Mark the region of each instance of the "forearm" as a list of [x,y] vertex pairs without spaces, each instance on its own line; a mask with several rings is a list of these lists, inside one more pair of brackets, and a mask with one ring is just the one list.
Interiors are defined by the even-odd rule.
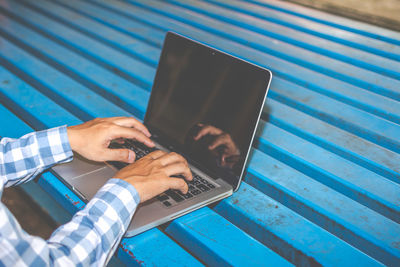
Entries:
[[3,138],[0,142],[0,177],[1,181],[6,187],[22,183],[28,181],[46,169],[49,168],[58,163],[66,162],[71,160],[73,155],[68,139],[66,127],[64,126],[59,127],[47,130],[28,134],[18,139]]
[[[14,253],[6,253],[0,257],[0,262],[8,266],[20,261],[34,266],[34,259],[39,259],[43,261],[41,265],[57,265],[74,266],[78,265],[89,266],[104,266],[109,255],[113,253],[126,230],[140,200],[135,188],[123,180],[117,179],[111,179],[108,183],[104,185],[84,209],[75,214],[70,222],[59,227],[53,234],[48,241],[35,237],[30,236],[21,231],[15,235],[1,233],[0,238],[1,247],[6,251],[11,251]],[[4,239],[5,236],[18,236],[14,240],[11,238]]]

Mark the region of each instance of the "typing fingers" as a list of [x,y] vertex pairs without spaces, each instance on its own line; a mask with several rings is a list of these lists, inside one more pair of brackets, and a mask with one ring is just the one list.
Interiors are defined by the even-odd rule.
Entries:
[[112,128],[111,139],[123,138],[134,139],[150,147],[154,147],[155,145],[153,141],[147,136],[142,132],[134,128],[129,128],[121,126],[116,125]]
[[184,176],[186,180],[192,180],[192,174],[189,168],[186,163],[182,162],[176,162],[163,167],[163,172],[168,176],[175,176],[180,175]]
[[120,126],[127,127],[132,127],[140,131],[148,137],[152,136],[151,135],[146,126],[144,126],[141,122],[134,118],[130,117],[114,117],[112,118],[108,118],[110,122],[111,122]]
[[187,162],[184,157],[174,152],[171,152],[164,155],[159,159],[161,164],[164,166],[168,165],[172,163],[178,162],[182,162],[186,164],[187,166]]
[[167,152],[161,150],[157,150],[155,151],[150,153],[143,158],[150,158],[154,160],[155,160],[167,154]]
[[164,188],[167,190],[170,189],[174,189],[179,190],[183,193],[186,194],[188,191],[188,186],[186,182],[183,179],[170,177],[165,177],[160,181],[164,184]]

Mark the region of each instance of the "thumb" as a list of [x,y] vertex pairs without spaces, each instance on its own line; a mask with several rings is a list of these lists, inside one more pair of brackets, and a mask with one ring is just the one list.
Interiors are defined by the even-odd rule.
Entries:
[[119,161],[128,163],[132,163],[134,162],[136,157],[135,153],[131,150],[127,149],[107,149],[105,153],[105,159],[106,157],[108,161]]

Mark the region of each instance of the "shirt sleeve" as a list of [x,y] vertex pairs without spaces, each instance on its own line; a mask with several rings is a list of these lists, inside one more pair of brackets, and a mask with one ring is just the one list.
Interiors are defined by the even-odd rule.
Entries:
[[68,139],[66,126],[59,127],[37,132],[30,133],[18,139],[4,138],[0,140],[0,177],[2,184],[6,187],[17,185],[30,180],[46,169],[51,167],[56,164],[66,162],[72,160],[73,154]]
[[[52,235],[49,240],[46,241],[38,237],[31,236],[21,230],[17,230],[13,223],[8,224],[9,229],[0,223],[0,265],[11,266],[54,266],[104,266],[115,251],[129,224],[133,214],[140,200],[138,193],[132,185],[120,179],[110,179],[98,192],[85,208],[75,214],[70,222],[59,227]],[[0,206],[0,217],[4,218],[2,212]]]

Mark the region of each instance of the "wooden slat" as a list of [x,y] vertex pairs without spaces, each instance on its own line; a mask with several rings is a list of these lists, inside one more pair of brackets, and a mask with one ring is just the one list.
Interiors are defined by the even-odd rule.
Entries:
[[295,16],[330,26],[369,37],[389,43],[400,45],[400,33],[384,28],[339,16],[324,12],[319,11],[315,9],[305,8],[299,5],[289,3],[277,0],[268,1],[264,0],[249,0],[248,2],[259,4],[284,13],[291,14]]
[[183,217],[177,219],[170,224],[166,230],[170,234],[179,242],[209,266],[262,266],[266,264],[273,266],[293,266],[270,249],[243,232],[238,228],[230,223],[223,217],[211,211],[207,208],[203,208]]
[[[181,1],[183,0],[173,1],[169,0],[175,4],[211,17],[260,34],[271,37],[277,40],[292,44],[328,57],[338,60],[388,76],[396,79],[400,79],[400,73],[396,72],[391,64],[395,64],[394,66],[400,66],[400,63],[343,45],[315,36],[302,32],[297,31],[291,28],[250,16],[228,8],[223,8],[216,4],[207,3],[198,1]],[[226,4],[233,1],[227,1]],[[317,55],[312,56],[316,57]]]
[[[324,56],[316,56],[315,53],[284,42],[277,42],[267,36],[258,34],[243,27],[238,27],[199,13],[194,12],[190,9],[186,9],[170,4],[163,4],[162,8],[158,8],[160,3],[154,0],[148,1],[140,0],[142,1],[134,1],[130,2],[168,16],[181,22],[234,41],[241,44],[247,45],[257,50],[267,53],[284,60],[289,61],[301,66],[318,72],[334,78],[360,87],[372,91],[383,91],[388,89],[395,94],[398,99],[400,81],[389,78],[366,70],[362,71],[358,68]],[[325,64],[318,64],[318,61],[323,61]],[[320,80],[316,77],[314,83]]]
[[[270,7],[276,7],[276,5],[269,5],[261,2],[251,0],[254,4],[249,3],[245,4],[241,1],[235,1],[233,5],[229,5],[229,7],[261,18],[270,21],[290,27],[299,31],[304,32],[329,40],[362,50],[367,52],[398,61],[400,58],[400,49],[396,46],[390,45],[381,38],[369,37],[357,34],[326,24],[316,23],[307,19],[304,19],[300,16],[294,16],[288,12],[276,12],[276,8],[271,10]],[[225,4],[227,0],[206,0],[208,1],[219,2],[224,1]],[[278,11],[288,11],[288,9],[281,9]],[[398,41],[399,40],[398,35],[395,35]]]
[[318,264],[325,266],[350,266],[357,264],[372,266],[380,264],[348,244],[321,228],[317,227],[280,203],[270,198],[259,191],[252,188],[244,184],[242,184],[238,192],[230,198],[223,201],[214,209],[242,229],[274,250],[279,252],[296,265],[307,266]]

